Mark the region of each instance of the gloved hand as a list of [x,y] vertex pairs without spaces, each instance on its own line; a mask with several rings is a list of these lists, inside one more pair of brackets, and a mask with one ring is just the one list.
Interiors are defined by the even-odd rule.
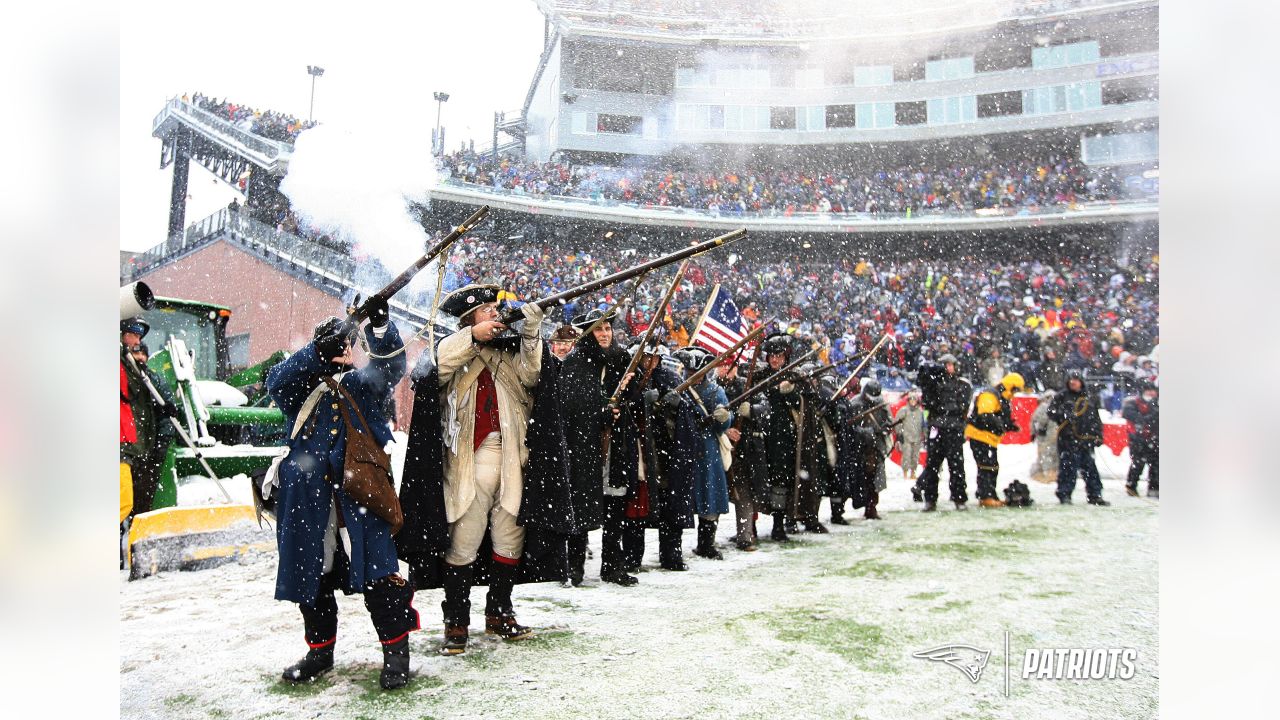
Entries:
[[520,310],[525,319],[522,328],[522,335],[528,338],[534,338],[538,336],[545,314],[541,307],[534,303],[530,302],[521,306]]
[[674,391],[668,391],[661,399],[662,404],[669,408],[674,409],[678,407],[682,401],[680,395]]
[[177,406],[171,400],[165,400],[162,410],[163,415],[167,417],[178,418],[180,417],[180,412]]
[[712,412],[711,416],[715,421],[717,423],[722,424],[729,421],[732,417],[732,413],[725,407],[721,405],[716,407]]
[[737,410],[737,414],[741,417],[745,418],[749,418],[751,413],[751,407],[749,402],[743,401],[739,406]]
[[795,391],[795,384],[788,380],[784,380],[779,383],[779,391],[784,394],[789,394]]
[[328,363],[343,355],[346,349],[347,335],[343,332],[337,332],[320,338],[314,341],[314,344],[317,354],[321,361]]
[[642,395],[643,400],[646,406],[648,406],[658,402],[660,395],[656,389],[651,388],[644,391]]
[[1021,428],[1016,422],[1010,421],[1007,425],[1008,428],[1007,431],[1015,434],[1021,432]]
[[365,303],[364,308],[367,312],[370,324],[373,328],[385,328],[389,322],[389,310],[387,301],[377,296],[373,296]]

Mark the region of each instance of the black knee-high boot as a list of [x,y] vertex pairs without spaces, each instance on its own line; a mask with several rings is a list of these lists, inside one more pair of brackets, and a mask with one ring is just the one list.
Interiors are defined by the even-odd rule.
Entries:
[[684,571],[689,568],[683,559],[682,550],[682,528],[665,522],[659,528],[659,549],[660,565],[663,569],[675,571]]
[[451,655],[464,653],[468,639],[468,629],[471,603],[469,597],[473,576],[473,564],[458,566],[445,563],[442,582],[446,597],[441,604],[445,629],[445,642],[441,649],[442,654]]
[[698,543],[695,554],[701,557],[717,560],[723,560],[723,554],[715,547],[715,539],[718,520],[708,519],[700,517],[698,521]]
[[511,596],[518,568],[516,563],[495,558],[490,567],[490,581],[486,604],[486,634],[496,635],[506,640],[519,640],[530,636],[532,632],[530,628],[518,624],[515,619]]
[[413,586],[397,574],[392,574],[371,584],[365,591],[365,604],[381,643],[384,656],[384,663],[380,677],[380,685],[385,691],[406,686],[409,678],[409,652],[408,633],[420,629],[420,617],[412,606]]
[[568,577],[573,586],[580,586],[583,582],[585,571],[585,564],[588,536],[586,532],[568,535],[567,546]]

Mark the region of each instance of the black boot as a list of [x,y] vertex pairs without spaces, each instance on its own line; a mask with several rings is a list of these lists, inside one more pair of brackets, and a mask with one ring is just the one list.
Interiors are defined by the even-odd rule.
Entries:
[[1097,497],[1092,497],[1088,498],[1088,504],[1092,505],[1101,506],[1110,506],[1111,503],[1099,496]]
[[716,560],[723,560],[723,554],[715,547],[715,537],[718,521],[699,518],[698,523],[698,543],[694,553],[701,557]]
[[871,520],[877,520],[881,519],[877,511],[878,499],[878,492],[872,492],[869,496],[864,512],[864,519]]
[[468,597],[473,577],[473,565],[456,566],[446,563],[442,582],[445,593],[445,599],[441,604],[445,629],[445,639],[440,651],[443,655],[455,655],[465,652],[469,636],[468,629],[471,603]]
[[771,539],[777,542],[788,542],[790,539],[787,533],[785,517],[782,513],[774,513],[773,518],[773,527],[771,533]]
[[532,630],[517,623],[514,615],[511,594],[517,572],[517,565],[495,560],[491,565],[489,589],[486,602],[486,635],[497,635],[508,641],[524,639],[532,635]]
[[674,571],[687,571],[689,566],[683,561],[682,544],[682,529],[665,524],[659,525],[659,553],[660,567],[665,570]]
[[936,512],[937,508],[936,504],[936,500],[924,499],[924,506],[922,512],[930,513],[931,512]]
[[380,676],[380,685],[382,689],[387,690],[402,688],[408,683],[410,662],[408,637],[406,635],[396,642],[383,645],[384,664]]
[[844,517],[844,506],[847,499],[838,497],[830,497],[831,517],[830,524],[837,525],[849,525],[848,521]]
[[822,525],[816,517],[804,520],[805,532],[817,534],[825,534],[829,533],[828,528]]
[[912,501],[917,502],[923,502],[924,500],[923,494],[920,487],[918,483],[911,488]]
[[311,648],[302,659],[285,669],[282,674],[282,679],[288,682],[299,683],[312,682],[325,673],[332,669],[334,665],[334,645],[331,643],[322,648]]
[[587,552],[587,534],[583,533],[569,535],[567,543],[568,578],[573,587],[578,587],[582,585],[585,575],[585,563]]

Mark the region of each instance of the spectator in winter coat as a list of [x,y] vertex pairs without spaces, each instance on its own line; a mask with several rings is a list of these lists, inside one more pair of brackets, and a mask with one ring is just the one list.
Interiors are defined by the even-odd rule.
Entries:
[[920,404],[920,393],[913,389],[908,395],[907,404],[900,408],[895,416],[896,428],[896,439],[901,455],[901,466],[905,478],[914,480],[917,476],[920,452],[927,430],[927,424],[924,411]]
[[1037,452],[1029,473],[1033,480],[1046,483],[1057,483],[1059,459],[1057,445],[1058,425],[1049,418],[1048,413],[1056,391],[1047,389],[1039,398],[1039,402],[1031,420],[1031,428]]
[[1063,369],[1058,357],[1058,350],[1052,345],[1046,345],[1042,350],[1042,359],[1037,369],[1037,374],[1040,388],[1045,391],[1052,391],[1056,393],[1057,389],[1062,387],[1065,381]]
[[1089,504],[1103,506],[1111,504],[1102,498],[1102,485],[1093,454],[1095,448],[1102,445],[1102,427],[1097,397],[1085,387],[1082,376],[1076,373],[1070,373],[1064,390],[1055,396],[1047,416],[1058,425],[1059,474],[1057,495],[1061,504],[1071,504],[1071,495],[1075,486],[1077,473],[1083,474]]
[[1131,462],[1126,484],[1126,492],[1133,497],[1138,495],[1137,486],[1144,469],[1149,466],[1147,497],[1159,498],[1159,422],[1158,389],[1149,381],[1142,381],[1138,387],[1138,395],[1125,401],[1122,413],[1124,418],[1130,423],[1129,446]]

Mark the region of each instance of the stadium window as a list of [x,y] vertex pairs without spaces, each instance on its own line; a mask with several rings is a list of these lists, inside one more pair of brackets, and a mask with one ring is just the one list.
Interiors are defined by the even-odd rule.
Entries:
[[739,131],[743,129],[742,114],[742,107],[731,105],[729,106],[724,106],[724,129],[728,131]]
[[883,86],[892,84],[894,77],[893,66],[857,66],[854,70],[854,85],[862,87],[869,86]]
[[598,114],[596,132],[605,133],[637,135],[642,134],[643,118],[637,116],[610,114]]
[[694,129],[694,118],[696,111],[696,106],[689,104],[677,104],[677,129],[683,131]]
[[893,127],[895,122],[895,103],[859,103],[856,107],[856,127],[864,129]]
[[929,125],[948,124],[973,121],[977,118],[976,96],[956,96],[958,97],[935,98],[927,101],[927,117]]
[[1158,99],[1158,86],[1155,76],[1133,77],[1101,82],[1101,101],[1103,105],[1111,105],[1154,100]]
[[769,128],[775,130],[792,130],[796,129],[796,107],[786,106],[784,107],[772,107],[770,110],[770,117]]
[[754,124],[747,129],[756,130],[766,130],[770,128],[771,122],[771,108],[767,106],[754,106]]
[[1011,91],[977,95],[977,118],[983,118],[996,117],[1022,114],[1022,91]]
[[721,105],[710,105],[708,108],[708,129],[721,130],[725,128],[725,108]]
[[1031,56],[1033,69],[1045,69],[1065,67],[1096,62],[1100,59],[1099,45],[1096,40],[1093,40],[1033,48]]
[[929,81],[952,80],[972,77],[974,73],[974,57],[953,58],[930,60],[926,62],[925,79]]
[[896,104],[895,111],[896,124],[900,126],[906,126],[923,124],[927,121],[926,105],[924,101],[914,101],[912,102],[900,102]]
[[856,127],[855,105],[827,105],[825,113],[825,124],[827,128],[851,128]]
[[596,113],[578,112],[573,112],[571,120],[571,132],[574,134],[592,134],[596,133],[597,123]]

